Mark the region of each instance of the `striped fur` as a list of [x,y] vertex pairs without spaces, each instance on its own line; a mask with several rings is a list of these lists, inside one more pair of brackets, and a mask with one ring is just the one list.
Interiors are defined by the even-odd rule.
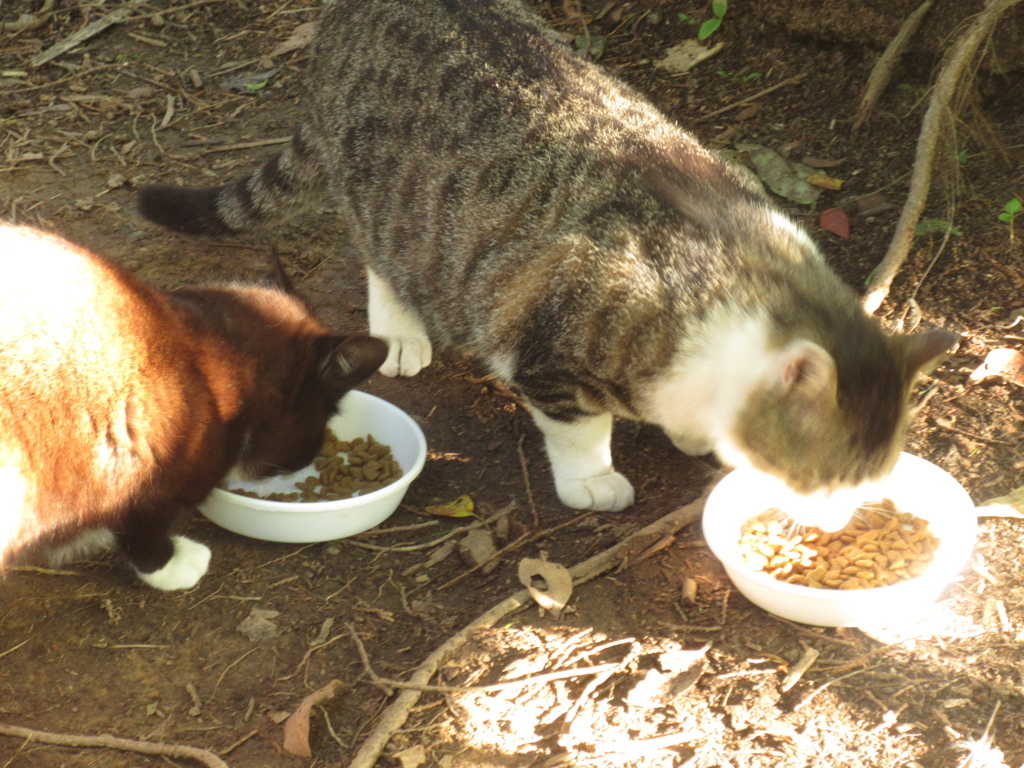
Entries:
[[890,339],[860,310],[856,297],[825,265],[813,243],[738,171],[707,150],[630,88],[566,49],[537,17],[514,0],[337,0],[324,11],[314,49],[308,110],[292,146],[255,175],[218,190],[143,189],[141,207],[147,217],[183,231],[245,230],[275,220],[322,191],[338,209],[344,226],[370,271],[370,331],[389,339],[391,353],[381,372],[411,376],[430,361],[434,344],[477,354],[527,397],[544,434],[559,495],[570,506],[619,510],[633,501],[631,485],[614,471],[610,453],[611,414],[661,424],[686,451],[717,450],[731,460],[752,462],[804,491],[855,483],[886,470],[902,442],[909,388],[917,369],[952,345],[952,336],[936,332],[912,340]]

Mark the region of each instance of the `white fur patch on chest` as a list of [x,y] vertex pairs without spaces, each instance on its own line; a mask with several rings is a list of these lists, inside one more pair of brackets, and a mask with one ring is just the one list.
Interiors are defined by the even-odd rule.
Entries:
[[770,346],[769,322],[766,317],[734,309],[723,309],[709,318],[697,339],[690,339],[680,348],[671,367],[650,386],[644,397],[644,419],[660,426],[680,446],[702,446],[719,454],[723,461],[745,463],[734,447],[730,436],[736,421],[754,388],[762,384],[778,370],[778,350]]

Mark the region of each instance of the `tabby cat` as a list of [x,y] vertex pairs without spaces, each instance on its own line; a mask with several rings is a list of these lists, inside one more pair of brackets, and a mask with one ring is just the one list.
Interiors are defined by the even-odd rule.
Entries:
[[30,559],[52,564],[118,544],[145,583],[164,590],[191,588],[205,572],[211,555],[207,546],[169,532],[182,511],[199,503],[233,467],[254,476],[298,469],[311,462],[321,445],[326,424],[344,393],[375,371],[387,356],[387,345],[376,338],[331,336],[296,297],[276,288],[238,285],[163,292],[141,281],[121,267],[53,235],[29,228],[0,223],[0,246],[6,279],[0,282],[0,567]]
[[658,424],[688,454],[716,451],[725,462],[752,464],[803,492],[849,486],[886,472],[895,460],[906,428],[908,392],[917,373],[951,347],[956,337],[941,331],[891,338],[861,310],[856,295],[827,267],[815,245],[745,175],[700,145],[628,86],[571,52],[543,22],[515,0],[338,0],[324,9],[312,53],[307,111],[288,148],[251,176],[228,186],[195,190],[156,185],[141,190],[142,215],[169,228],[195,233],[243,232],[274,222],[318,200],[329,199],[368,270],[370,330],[390,343],[383,374],[412,376],[431,362],[433,344],[472,352],[525,397],[544,438],[559,498],[570,507],[619,511],[635,499],[631,482],[614,470],[611,455],[612,415]]

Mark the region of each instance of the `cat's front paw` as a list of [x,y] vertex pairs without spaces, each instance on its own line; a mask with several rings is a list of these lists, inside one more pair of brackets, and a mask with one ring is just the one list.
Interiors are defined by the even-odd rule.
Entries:
[[714,448],[714,443],[710,440],[706,438],[678,433],[666,433],[676,448],[682,452],[690,456],[701,456],[711,453]]
[[151,573],[137,573],[145,583],[155,588],[166,591],[188,589],[196,585],[202,576],[206,573],[211,556],[211,550],[202,544],[181,536],[176,536],[172,538],[174,546],[174,554],[164,567]]
[[382,374],[389,377],[401,376],[408,377],[416,375],[424,368],[429,365],[432,359],[432,347],[430,341],[424,336],[402,338],[387,338],[389,348],[387,358],[378,371]]
[[592,477],[561,481],[556,480],[556,491],[562,503],[572,508],[602,511],[619,511],[631,505],[634,501],[634,489],[629,480],[617,471]]

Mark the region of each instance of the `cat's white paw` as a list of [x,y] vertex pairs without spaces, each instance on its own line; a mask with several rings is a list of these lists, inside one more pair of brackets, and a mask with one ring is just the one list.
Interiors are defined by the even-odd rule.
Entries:
[[202,576],[206,573],[211,555],[210,549],[202,544],[181,536],[176,536],[172,538],[174,546],[174,555],[163,568],[151,573],[138,573],[139,577],[146,583],[155,588],[166,591],[188,589],[196,585]]
[[432,347],[420,318],[415,311],[404,305],[387,282],[372,270],[368,268],[368,310],[370,335],[387,340],[389,348],[387,358],[379,370],[381,374],[391,377],[400,376],[409,377],[417,374],[432,361]]
[[577,509],[590,509],[598,511],[620,511],[634,503],[634,489],[629,480],[617,471],[589,478],[561,481],[555,480],[557,494],[564,505]]
[[613,468],[611,456],[612,415],[607,413],[579,418],[570,422],[559,421],[548,416],[537,408],[531,408],[531,414],[544,435],[546,448],[551,465],[556,491],[562,503],[572,508],[602,511],[620,511],[634,502],[634,491],[630,482]]
[[432,359],[432,347],[428,339],[424,336],[409,338],[387,338],[388,348],[388,356],[378,371],[382,374],[391,377],[399,376],[408,377],[416,375],[424,368],[429,365]]
[[712,452],[714,448],[714,443],[709,439],[702,437],[677,433],[666,433],[676,448],[682,452],[690,456],[700,456],[708,454]]

